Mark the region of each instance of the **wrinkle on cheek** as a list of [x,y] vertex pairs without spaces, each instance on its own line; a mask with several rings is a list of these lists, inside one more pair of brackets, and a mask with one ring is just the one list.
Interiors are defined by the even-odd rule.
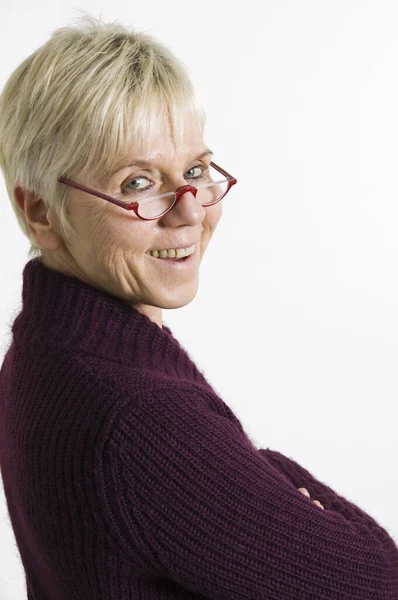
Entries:
[[118,290],[121,291],[124,298],[130,301],[140,296],[140,280],[139,265],[135,259],[134,261],[134,252],[127,253],[125,249],[113,246],[109,249],[107,256],[107,260],[109,260],[109,270],[113,279],[116,283]]
[[88,224],[89,230],[89,235],[93,245],[100,254],[107,256],[116,253],[120,246],[118,246],[121,242],[120,232],[118,231],[116,222],[112,223],[112,216],[102,213],[98,213],[100,214],[91,216]]
[[107,268],[109,272],[113,281],[118,281],[118,276],[120,273],[120,269],[118,269],[117,260],[115,256],[115,252],[108,252],[106,257],[107,263],[108,261]]
[[89,228],[92,233],[96,233],[98,232],[104,234],[107,227],[107,219],[111,218],[105,216],[101,210],[94,211],[91,211],[87,219],[87,224]]

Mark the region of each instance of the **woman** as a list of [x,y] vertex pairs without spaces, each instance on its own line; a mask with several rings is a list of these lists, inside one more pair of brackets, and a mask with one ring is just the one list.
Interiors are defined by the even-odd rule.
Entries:
[[203,140],[204,115],[197,103],[185,68],[166,48],[147,35],[86,19],[79,26],[62,28],[17,68],[6,84],[0,100],[0,161],[15,214],[36,255],[23,270],[22,309],[12,325],[12,340],[1,369],[0,451],[2,475],[10,518],[23,563],[29,600],[103,600],[200,598],[238,600],[398,600],[398,548],[387,532],[362,510],[319,481],[297,463],[272,450],[255,448],[235,415],[214,390],[162,319],[162,309],[178,308],[192,301],[197,291],[200,262],[221,216],[223,198],[237,180],[214,161]]

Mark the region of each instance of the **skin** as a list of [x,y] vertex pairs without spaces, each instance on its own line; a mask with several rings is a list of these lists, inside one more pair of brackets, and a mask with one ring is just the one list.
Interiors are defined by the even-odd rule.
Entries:
[[[298,492],[299,490],[301,493],[309,498],[310,498],[310,495],[307,489],[305,488],[298,488]],[[312,502],[318,506],[323,510],[324,510],[324,508],[322,504],[317,500],[313,500]]]
[[[147,316],[161,328],[162,324],[162,309],[173,309],[185,306],[194,299],[198,288],[200,263],[209,242],[222,215],[222,201],[210,207],[203,207],[190,192],[183,195],[178,203],[165,215],[158,220],[148,221],[141,220],[133,211],[128,211],[102,199],[73,188],[69,188],[68,216],[76,231],[70,241],[63,239],[57,216],[53,210],[47,207],[43,198],[16,185],[14,189],[15,198],[24,213],[30,229],[37,243],[43,250],[42,262],[48,267],[79,279],[117,297]],[[121,185],[138,176],[151,177],[150,172],[141,168],[131,166],[138,157],[150,160],[157,172],[162,171],[165,177],[161,192],[170,191],[191,182],[184,177],[187,171],[200,164],[209,165],[211,156],[195,160],[206,148],[201,132],[195,120],[186,122],[183,145],[179,148],[174,145],[168,123],[164,122],[151,143],[151,153],[147,159],[147,148],[133,149],[123,157],[116,157],[114,164],[120,166],[121,159],[123,165],[101,188],[90,175],[83,178],[75,176],[73,180],[115,197],[121,197]],[[194,264],[189,268],[181,271],[167,268],[161,262],[144,253],[149,250],[188,247],[198,242],[194,255]],[[139,186],[149,185],[146,181]]]

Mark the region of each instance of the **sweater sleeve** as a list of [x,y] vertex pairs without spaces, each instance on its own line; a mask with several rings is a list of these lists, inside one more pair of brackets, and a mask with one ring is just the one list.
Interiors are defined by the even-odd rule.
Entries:
[[182,383],[178,386],[158,388],[123,400],[102,453],[100,463],[99,493],[108,531],[129,562],[140,572],[173,580],[192,592],[216,600],[389,600],[398,600],[398,564],[390,556],[379,539],[375,538],[362,521],[349,520],[334,510],[323,511],[297,489],[235,426],[231,419],[217,411],[215,401],[210,392]]
[[[367,527],[370,532],[383,543],[390,555],[390,560],[398,562],[398,546],[387,531],[373,518],[352,502],[342,495],[337,494],[330,486],[316,479],[312,474],[293,459],[287,457],[278,451],[267,448],[259,448],[258,453],[270,463],[293,484],[295,488],[305,487],[309,492],[312,500],[319,500],[326,509],[335,511],[342,515],[347,521],[354,522],[361,522],[362,526]],[[230,407],[223,402],[224,410],[243,436],[247,435],[242,424]]]
[[354,522],[360,522],[372,532],[375,537],[381,540],[392,553],[392,559],[398,560],[398,546],[385,529],[377,521],[355,504],[336,492],[326,484],[316,479],[312,474],[293,459],[287,457],[278,451],[267,448],[261,448],[257,451],[292,483],[296,488],[305,487],[309,492],[312,500],[316,499],[321,502],[325,509],[332,510],[340,514],[349,521]]
[[[326,509],[335,511],[342,515],[347,521],[356,522],[361,522],[362,526],[367,527],[370,532],[382,542],[390,553],[390,559],[393,561],[398,561],[398,546],[387,531],[373,518],[345,497],[337,493],[325,483],[318,480],[306,469],[299,464],[293,459],[287,457],[278,451],[267,448],[260,448],[257,452],[263,457],[279,471],[297,489],[304,486],[309,492],[312,500],[319,500]],[[224,411],[235,425],[243,436],[248,436],[242,424],[230,407],[223,402]]]

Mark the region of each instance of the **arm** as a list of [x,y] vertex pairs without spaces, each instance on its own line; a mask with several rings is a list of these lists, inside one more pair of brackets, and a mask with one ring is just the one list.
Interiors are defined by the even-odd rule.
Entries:
[[320,502],[324,505],[325,509],[341,509],[341,514],[350,520],[358,515],[367,517],[367,515],[344,497],[340,496],[324,483],[317,480],[312,474],[293,459],[285,456],[281,453],[275,450],[268,448],[261,448],[257,451],[292,483],[296,487],[306,487],[312,498],[319,498]]
[[114,423],[110,438],[104,446],[99,467],[101,475],[98,490],[108,532],[135,570],[174,580],[192,592],[217,600],[394,600],[398,600],[398,564],[392,562],[381,542],[373,536],[361,521],[353,522],[333,510],[322,511],[297,489],[235,426],[232,421],[214,408],[216,401],[210,392],[182,383],[178,386],[152,389],[140,397],[126,398]]
[[[318,480],[307,470],[292,459],[275,450],[261,448],[256,451],[263,457],[297,489],[304,487],[309,491],[312,500],[319,500],[323,506],[325,510],[333,510],[343,516],[346,520],[354,523],[357,522],[368,529],[373,535],[385,544],[391,555],[391,560],[398,561],[398,548],[395,542],[383,527],[376,522],[373,518],[353,503],[343,496],[338,494],[331,488]],[[223,402],[223,409],[227,416],[237,427],[239,434],[248,437],[240,421],[230,407]]]
[[311,498],[319,500],[323,505],[326,510],[333,510],[344,516],[349,521],[363,523],[375,536],[390,547],[396,555],[398,549],[397,545],[384,528],[380,525],[369,515],[360,508],[343,496],[338,494],[330,487],[316,479],[312,474],[293,459],[285,456],[279,452],[268,448],[264,449],[262,448],[257,451],[292,483],[296,487],[304,487],[309,491]]

